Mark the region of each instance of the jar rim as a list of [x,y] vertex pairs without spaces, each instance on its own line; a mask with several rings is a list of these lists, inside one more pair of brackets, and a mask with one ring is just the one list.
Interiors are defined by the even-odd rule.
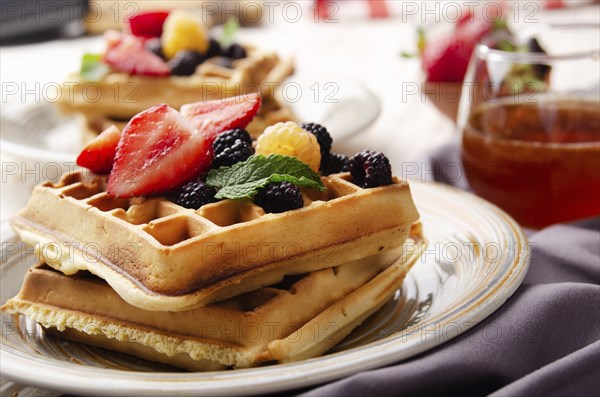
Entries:
[[[495,61],[502,61],[514,63],[529,64],[545,64],[557,61],[572,60],[588,58],[595,58],[600,60],[600,48],[590,50],[573,52],[565,54],[551,55],[542,53],[522,52],[514,52],[491,48],[491,42],[498,40],[498,35],[493,35],[477,44],[475,49],[477,56],[483,59]],[[537,26],[527,37],[532,37],[536,34],[552,29],[596,29],[600,32],[600,24],[590,23],[565,23],[557,24],[552,24]]]

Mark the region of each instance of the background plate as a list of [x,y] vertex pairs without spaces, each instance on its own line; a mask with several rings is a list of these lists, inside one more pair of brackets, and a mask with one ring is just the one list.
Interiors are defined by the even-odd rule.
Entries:
[[381,104],[377,96],[364,84],[351,78],[335,73],[329,73],[316,70],[312,72],[308,70],[295,74],[286,80],[281,89],[282,99],[290,104],[294,113],[298,120],[306,122],[316,122],[326,127],[334,141],[354,135],[364,131],[376,121],[381,112]]
[[[172,368],[142,361],[125,355],[63,341],[47,335],[35,323],[2,313],[1,324],[1,370],[4,376],[22,383],[73,394],[96,395],[209,395],[254,394],[279,391],[323,383],[361,371],[403,360],[430,349],[459,335],[491,314],[509,298],[524,278],[528,265],[529,249],[521,230],[513,220],[496,207],[472,195],[443,185],[411,182],[415,202],[421,214],[425,234],[429,241],[427,249],[408,275],[402,288],[391,301],[359,327],[331,352],[322,357],[299,362],[252,369],[199,373],[184,373]],[[17,293],[26,270],[34,261],[33,253],[9,232],[4,223],[2,230],[1,303]]]

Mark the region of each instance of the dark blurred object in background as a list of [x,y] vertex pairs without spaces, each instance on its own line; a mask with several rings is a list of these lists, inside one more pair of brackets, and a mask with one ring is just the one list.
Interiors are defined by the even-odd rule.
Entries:
[[12,42],[17,42],[37,40],[47,40],[57,36],[67,36],[78,35],[84,33],[83,20],[87,10],[88,0],[35,1],[31,0],[0,0],[0,44],[8,44]]

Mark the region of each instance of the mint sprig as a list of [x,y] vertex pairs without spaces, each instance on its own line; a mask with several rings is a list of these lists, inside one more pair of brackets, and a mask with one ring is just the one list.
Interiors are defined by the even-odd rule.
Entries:
[[102,55],[100,54],[85,53],[82,58],[80,70],[80,74],[81,78],[85,81],[94,82],[100,81],[110,70],[108,66],[102,62]]
[[210,171],[206,180],[207,184],[219,190],[215,198],[220,199],[252,199],[259,189],[273,182],[290,182],[297,186],[307,187],[326,190],[319,175],[298,159],[294,157],[273,154],[268,156],[256,155],[249,157],[246,161],[235,164],[229,167],[222,167]]

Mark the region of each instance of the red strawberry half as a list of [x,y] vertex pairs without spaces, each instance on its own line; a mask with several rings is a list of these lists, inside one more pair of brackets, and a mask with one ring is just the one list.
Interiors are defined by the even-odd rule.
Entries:
[[236,128],[243,128],[247,126],[258,112],[260,108],[262,99],[258,93],[251,94],[232,97],[222,100],[216,100],[187,104],[181,107],[181,114],[191,122],[207,139],[211,145],[219,134],[224,131]]
[[127,197],[153,194],[167,191],[179,187],[210,167],[210,147],[206,139],[180,113],[166,105],[162,104],[153,107],[133,117],[123,131],[114,162],[114,166],[108,180],[108,192],[115,197]]
[[104,35],[108,46],[102,60],[114,69],[118,71],[134,75],[138,75],[162,77],[170,75],[170,70],[166,62],[159,57],[145,48],[142,39],[136,37],[132,35],[124,34],[114,31],[109,31]]
[[131,33],[136,36],[144,38],[153,38],[160,37],[162,34],[164,22],[169,14],[169,12],[161,11],[148,11],[146,12],[142,12],[135,15],[128,20],[130,27]]
[[121,133],[116,126],[111,126],[99,135],[82,150],[77,159],[77,163],[79,166],[87,168],[97,174],[104,174],[110,172],[113,166],[113,162],[117,148],[121,135]]

